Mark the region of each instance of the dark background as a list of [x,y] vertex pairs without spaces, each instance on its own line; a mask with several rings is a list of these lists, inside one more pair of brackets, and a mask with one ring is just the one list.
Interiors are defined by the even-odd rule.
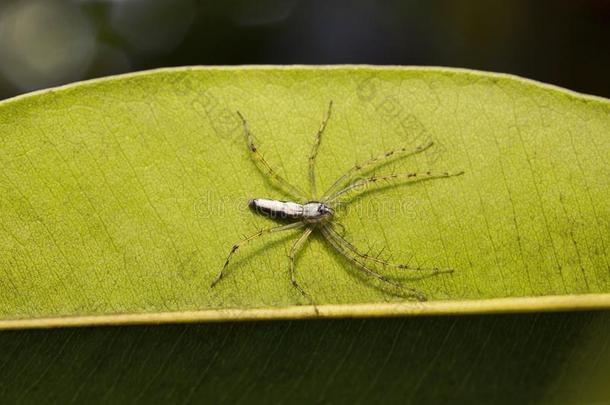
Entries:
[[281,64],[364,64],[430,65],[468,68],[515,74],[591,94],[610,97],[610,1],[604,0],[500,0],[370,1],[240,0],[231,2],[194,0],[110,0],[104,1],[0,0],[0,99],[33,90],[89,78],[159,67],[188,65]]

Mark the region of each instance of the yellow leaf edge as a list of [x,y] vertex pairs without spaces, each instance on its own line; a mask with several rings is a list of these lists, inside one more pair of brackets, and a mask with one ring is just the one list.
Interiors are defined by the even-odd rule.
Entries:
[[518,313],[600,310],[610,308],[610,294],[583,294],[579,295],[563,295],[528,297],[517,297],[477,300],[389,303],[326,305],[315,306],[309,305],[277,308],[237,309],[221,309],[194,311],[140,313],[55,317],[24,319],[0,320],[0,330],[21,329],[34,329],[68,327],[135,325],[210,322],[313,319],[330,318],[377,318],[401,316],[433,316]]
[[48,93],[55,93],[59,91],[69,90],[75,87],[93,85],[104,82],[157,74],[196,71],[230,71],[253,70],[301,70],[305,69],[312,70],[341,70],[390,71],[394,70],[409,71],[421,71],[451,74],[463,74],[488,77],[517,82],[531,86],[552,90],[587,101],[593,101],[610,103],[609,99],[602,97],[578,92],[558,86],[511,74],[478,70],[473,69],[432,66],[371,65],[361,64],[315,65],[305,65],[295,64],[293,65],[234,65],[230,66],[214,65],[199,65],[159,68],[114,75],[75,82],[59,86],[34,91],[0,101],[0,106],[32,97]]
[[[402,316],[433,316],[545,312],[600,310],[610,309],[610,293],[602,294],[574,294],[528,297],[513,297],[475,300],[392,303],[381,303],[291,306],[282,308],[228,309],[216,309],[196,311],[159,312],[139,313],[120,313],[96,315],[10,319],[0,320],[0,330],[36,329],[67,327],[107,326],[238,321],[249,321],[336,318],[376,318]],[[155,69],[110,76],[72,83],[56,87],[35,91],[0,101],[0,108],[6,105],[36,96],[104,82],[146,75],[153,75],[169,72],[182,72],[202,70],[213,71],[217,70],[236,71],[248,69],[273,70],[296,70],[303,69],[340,70],[344,69],[377,71],[392,70],[422,71],[490,77],[551,90],[585,101],[610,103],[607,98],[581,93],[561,87],[510,74],[467,69],[430,66],[368,65],[347,65],[246,65],[224,66],[187,66]]]

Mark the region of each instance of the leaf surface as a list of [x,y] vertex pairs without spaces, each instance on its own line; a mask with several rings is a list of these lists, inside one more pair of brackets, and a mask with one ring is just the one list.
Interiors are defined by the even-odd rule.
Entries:
[[288,198],[257,170],[249,156],[237,110],[246,117],[262,153],[279,174],[304,191],[308,190],[307,157],[329,100],[334,102],[333,113],[323,136],[316,166],[320,189],[324,189],[356,163],[397,147],[415,148],[433,140],[435,146],[414,157],[394,160],[371,173],[381,174],[417,171],[465,171],[460,177],[369,189],[355,196],[337,215],[350,241],[363,250],[415,266],[451,268],[456,272],[412,281],[413,273],[386,269],[385,274],[425,293],[430,301],[417,304],[362,275],[319,235],[312,237],[298,255],[297,279],[318,305],[320,315],[337,316],[440,312],[452,313],[610,306],[610,103],[600,99],[509,76],[439,68],[261,67],[167,69],[90,81],[0,102],[0,315],[3,327],[44,324],[43,318],[54,318],[48,325],[212,319],[316,316],[316,312],[289,282],[287,254],[299,231],[271,235],[239,250],[224,279],[213,289],[209,287],[233,244],[244,236],[277,223],[247,209],[249,198]]

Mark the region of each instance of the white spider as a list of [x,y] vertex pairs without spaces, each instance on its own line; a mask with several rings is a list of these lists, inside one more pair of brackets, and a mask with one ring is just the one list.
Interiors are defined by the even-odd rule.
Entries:
[[411,296],[421,301],[426,299],[424,294],[417,290],[405,287],[397,281],[391,280],[370,267],[367,262],[394,268],[417,271],[430,271],[434,274],[453,272],[447,269],[412,267],[406,264],[393,263],[360,251],[335,230],[334,214],[333,205],[342,195],[365,186],[378,184],[384,181],[401,180],[418,181],[462,175],[462,171],[454,173],[433,173],[429,171],[422,173],[404,173],[362,178],[348,184],[355,174],[371,168],[383,161],[396,156],[405,157],[417,154],[433,146],[431,142],[413,149],[401,148],[384,153],[354,166],[337,179],[321,197],[317,198],[317,192],[314,166],[322,135],[326,127],[331,114],[332,104],[331,100],[326,114],[317,133],[309,158],[309,180],[311,191],[311,199],[307,198],[300,190],[289,183],[274,171],[257,148],[247,122],[241,114],[237,112],[243,123],[244,132],[251,155],[257,167],[276,185],[300,203],[267,199],[251,199],[248,204],[257,211],[271,216],[292,219],[294,222],[260,230],[233,245],[223,267],[210,286],[213,287],[222,279],[232,257],[241,246],[263,235],[298,228],[305,228],[304,233],[293,243],[289,256],[289,269],[292,285],[306,298],[313,303],[311,298],[298,283],[295,276],[295,254],[314,230],[318,229],[333,248],[368,276],[373,277],[386,284],[408,290]]

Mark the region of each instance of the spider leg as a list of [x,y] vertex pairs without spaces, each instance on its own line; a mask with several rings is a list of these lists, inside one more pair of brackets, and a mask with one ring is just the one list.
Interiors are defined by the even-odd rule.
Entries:
[[[342,236],[346,234],[346,229],[344,225],[338,222],[332,222],[332,228],[335,234],[336,233]],[[337,226],[341,228],[341,233],[338,232],[334,230],[334,227]]]
[[317,155],[321,140],[322,135],[326,127],[331,115],[332,105],[332,100],[328,104],[328,109],[319,129],[316,134],[315,140],[311,150],[308,162],[309,166],[309,172],[310,190],[314,201],[317,196],[317,190],[315,174],[314,168]]
[[323,225],[320,229],[325,238],[327,239],[333,248],[356,266],[360,270],[365,274],[393,287],[409,291],[413,297],[420,301],[425,301],[426,299],[425,295],[421,292],[415,289],[408,287],[406,287],[400,283],[389,279],[383,275],[370,268],[364,263],[349,252],[349,250],[343,247],[329,230],[327,225]]
[[326,204],[332,202],[342,195],[355,189],[370,185],[378,185],[384,181],[388,182],[400,180],[408,180],[411,182],[416,182],[428,180],[458,176],[465,173],[461,171],[453,173],[448,172],[436,173],[430,171],[418,173],[416,172],[406,173],[402,173],[379,176],[374,176],[357,181],[334,193],[325,200]]
[[295,222],[289,224],[272,227],[270,228],[262,229],[251,235],[246,237],[233,245],[229,254],[228,255],[222,268],[216,277],[211,284],[211,289],[222,279],[232,257],[239,248],[243,245],[264,235],[268,234],[297,228],[302,226],[305,224],[302,222]]
[[414,149],[410,149],[406,147],[389,151],[361,163],[357,164],[351,168],[336,180],[326,192],[321,200],[324,201],[330,197],[337,188],[344,184],[344,182],[358,172],[382,163],[388,159],[395,157],[405,158],[422,152],[434,145],[432,141],[419,146]]
[[451,269],[430,268],[414,267],[400,263],[392,263],[378,257],[359,251],[353,244],[348,241],[331,226],[327,226],[327,231],[331,233],[336,238],[337,242],[341,244],[346,248],[362,259],[371,261],[379,264],[383,266],[415,271],[430,271],[433,275],[445,273],[451,273],[455,270]]
[[290,263],[290,267],[289,267],[291,282],[294,287],[313,305],[315,305],[312,299],[309,294],[304,291],[304,290],[299,284],[296,279],[295,268],[295,256],[299,249],[304,243],[312,232],[314,228],[308,227],[302,234],[294,243],[290,251],[289,257]]
[[237,111],[238,115],[242,121],[245,135],[250,153],[251,156],[256,166],[263,174],[268,176],[267,178],[278,187],[280,188],[290,195],[298,200],[305,201],[307,200],[304,193],[296,187],[291,184],[278,174],[269,164],[258,149],[248,125],[247,121],[241,113]]

